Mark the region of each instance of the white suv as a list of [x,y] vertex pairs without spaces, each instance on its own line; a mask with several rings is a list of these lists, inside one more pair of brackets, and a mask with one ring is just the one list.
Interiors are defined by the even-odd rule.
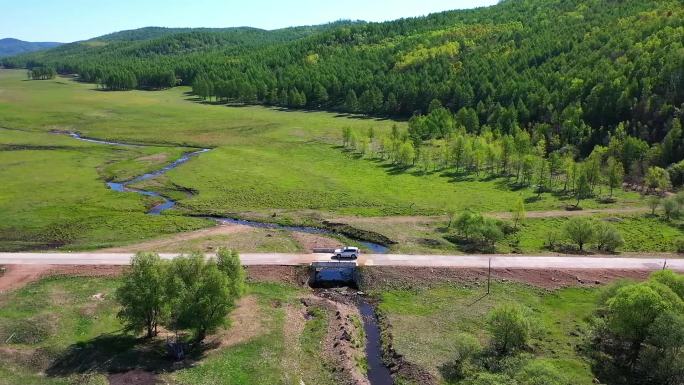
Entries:
[[357,259],[360,254],[360,252],[359,248],[355,247],[344,247],[340,249],[336,249],[334,252],[334,257],[337,259],[353,259],[353,260]]

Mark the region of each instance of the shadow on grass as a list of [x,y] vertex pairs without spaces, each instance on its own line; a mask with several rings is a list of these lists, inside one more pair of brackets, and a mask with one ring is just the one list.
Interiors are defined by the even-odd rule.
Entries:
[[68,376],[73,374],[96,373],[115,373],[138,369],[154,372],[179,370],[190,366],[195,362],[203,357],[205,352],[213,347],[208,345],[202,345],[190,348],[186,358],[182,361],[175,361],[167,354],[166,341],[160,338],[151,340],[143,339],[124,334],[105,334],[90,340],[71,345],[54,360],[45,372],[49,376]]

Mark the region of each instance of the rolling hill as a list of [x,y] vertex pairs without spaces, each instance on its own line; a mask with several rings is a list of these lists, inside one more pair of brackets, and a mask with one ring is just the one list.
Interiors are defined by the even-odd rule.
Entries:
[[53,48],[62,44],[63,43],[49,42],[29,42],[11,38],[0,39],[0,57],[7,57],[25,53],[33,52]]
[[[487,8],[451,11],[381,23],[359,23],[341,22],[321,26],[289,28],[273,31],[244,28],[194,30],[151,28],[115,34],[3,60],[5,67],[51,66],[64,73],[78,73],[83,81],[100,83],[103,88],[114,90],[192,85],[197,96],[237,103],[275,105],[292,108],[323,109],[377,115],[409,117],[430,112],[431,106],[441,105],[462,117],[478,120],[471,126],[502,134],[513,134],[522,127],[534,137],[545,136],[550,152],[572,145],[586,155],[598,144],[606,144],[617,130],[649,143],[660,143],[681,118],[684,97],[684,9],[682,0],[644,1],[584,0],[508,0]],[[663,162],[668,164],[681,159],[681,155]]]

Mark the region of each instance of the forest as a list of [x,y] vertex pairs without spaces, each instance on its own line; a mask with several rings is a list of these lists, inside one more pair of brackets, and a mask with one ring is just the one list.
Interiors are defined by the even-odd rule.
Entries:
[[[489,135],[498,140],[527,133],[536,147],[543,142],[544,154],[571,155],[581,160],[589,156],[597,145],[609,147],[611,142],[622,141],[634,154],[621,154],[625,174],[643,178],[648,167],[670,168],[670,177],[675,184],[681,183],[684,153],[684,140],[681,129],[684,94],[684,8],[681,0],[651,1],[578,0],[508,0],[487,8],[453,11],[381,23],[342,21],[326,25],[267,31],[248,28],[191,30],[150,28],[118,33],[45,51],[3,59],[4,67],[53,68],[60,74],[77,74],[82,81],[97,83],[107,90],[159,89],[181,85],[191,86],[198,98],[215,103],[260,104],[290,108],[320,109],[380,116],[412,118],[412,141],[417,152],[421,142],[448,137],[461,129],[471,136]],[[646,164],[640,171],[632,169],[633,157]]]

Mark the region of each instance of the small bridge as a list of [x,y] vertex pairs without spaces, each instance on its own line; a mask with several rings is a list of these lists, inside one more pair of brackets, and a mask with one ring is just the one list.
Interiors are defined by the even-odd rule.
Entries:
[[359,276],[357,263],[353,261],[348,262],[326,261],[324,262],[314,262],[310,264],[309,271],[309,285],[312,287],[338,287],[342,286],[353,287],[357,287],[357,284]]

